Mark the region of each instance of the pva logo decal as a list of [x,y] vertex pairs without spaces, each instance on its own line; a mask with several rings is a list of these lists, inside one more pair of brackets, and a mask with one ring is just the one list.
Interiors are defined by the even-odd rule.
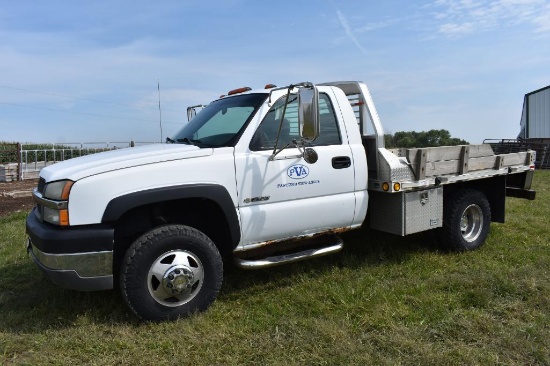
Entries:
[[306,166],[299,164],[291,166],[287,169],[287,175],[292,179],[302,179],[306,178],[309,174],[309,168]]

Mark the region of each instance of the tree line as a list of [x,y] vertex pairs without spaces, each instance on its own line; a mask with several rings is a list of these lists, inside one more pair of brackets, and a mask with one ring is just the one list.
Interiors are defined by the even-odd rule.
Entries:
[[428,131],[399,131],[393,134],[384,134],[386,148],[416,148],[431,147],[446,146],[467,145],[470,143],[462,139],[452,137],[449,131],[444,129],[438,130],[433,129]]

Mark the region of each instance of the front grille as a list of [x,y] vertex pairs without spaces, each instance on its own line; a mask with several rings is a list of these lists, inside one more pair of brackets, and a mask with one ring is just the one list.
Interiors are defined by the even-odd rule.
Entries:
[[37,190],[40,194],[44,193],[44,190],[46,183],[44,178],[40,178],[38,183]]

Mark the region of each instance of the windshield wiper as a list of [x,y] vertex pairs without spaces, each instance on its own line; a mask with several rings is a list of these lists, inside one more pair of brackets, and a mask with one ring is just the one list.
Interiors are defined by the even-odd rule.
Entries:
[[168,143],[172,143],[172,144],[176,142],[176,141],[170,138],[171,137],[166,137],[166,142]]
[[178,142],[199,147],[212,147],[213,145],[205,143],[204,143],[199,139],[190,139],[186,137],[185,138],[181,138],[176,140]]
[[194,142],[197,142],[197,140],[192,140],[186,137],[185,138],[181,138],[176,140],[178,142],[179,142],[190,145],[194,145]]

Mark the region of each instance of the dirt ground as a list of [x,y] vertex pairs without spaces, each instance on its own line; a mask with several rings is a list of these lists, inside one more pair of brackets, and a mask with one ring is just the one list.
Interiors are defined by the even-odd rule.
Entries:
[[0,218],[11,213],[20,211],[29,212],[34,205],[30,192],[26,197],[13,198],[5,195],[5,193],[20,191],[26,191],[31,192],[37,185],[38,180],[35,179],[31,180],[27,180],[11,182],[0,182]]

